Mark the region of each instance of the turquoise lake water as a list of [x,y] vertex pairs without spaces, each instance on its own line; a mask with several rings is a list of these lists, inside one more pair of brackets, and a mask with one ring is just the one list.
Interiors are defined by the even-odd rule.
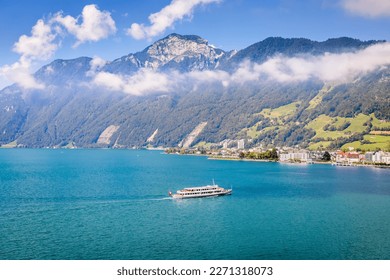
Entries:
[[[13,149],[0,151],[0,259],[354,259],[390,259],[390,169],[356,167],[336,167],[328,165],[295,165],[275,163],[208,160],[206,157],[165,155],[158,151],[128,150],[56,150]],[[172,200],[167,197],[167,193],[185,187],[210,184],[213,178],[222,187],[233,187],[233,196],[183,200]]]

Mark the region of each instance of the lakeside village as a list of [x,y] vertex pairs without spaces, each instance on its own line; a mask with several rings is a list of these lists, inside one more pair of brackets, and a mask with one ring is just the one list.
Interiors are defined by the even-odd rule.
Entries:
[[268,149],[262,147],[262,145],[247,149],[245,147],[245,139],[239,140],[225,140],[216,145],[188,147],[180,147],[164,149],[167,154],[198,155],[204,155],[209,157],[209,159],[242,160],[265,161],[276,161],[290,163],[304,163],[302,164],[327,163],[342,166],[364,166],[366,165],[384,167],[390,167],[390,152],[385,152],[380,150],[374,151],[355,151],[351,148],[350,150],[324,151],[325,150],[311,151],[303,149],[288,147],[276,147]]

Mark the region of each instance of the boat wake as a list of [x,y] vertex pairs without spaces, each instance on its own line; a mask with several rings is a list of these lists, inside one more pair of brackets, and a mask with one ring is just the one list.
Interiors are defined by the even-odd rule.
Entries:
[[85,204],[108,204],[106,205],[113,204],[118,204],[123,203],[121,204],[134,203],[151,201],[157,201],[172,200],[172,198],[170,197],[156,197],[152,198],[142,197],[132,197],[132,198],[117,200],[111,200],[91,201],[86,201],[82,203]]
[[164,197],[162,198],[158,198],[144,199],[140,199],[143,201],[157,201],[168,200],[172,200],[172,197]]

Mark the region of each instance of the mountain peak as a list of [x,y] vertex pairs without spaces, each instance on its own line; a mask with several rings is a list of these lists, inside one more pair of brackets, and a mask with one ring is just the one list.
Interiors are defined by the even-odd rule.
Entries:
[[200,70],[214,68],[220,58],[224,56],[225,52],[208,44],[208,41],[196,35],[181,35],[176,33],[172,33],[166,37],[159,40],[149,46],[141,52],[134,55],[143,67],[151,68],[155,69],[160,68],[164,68],[168,69],[171,68],[178,69],[182,71]]
[[157,41],[156,43],[160,41],[173,40],[182,40],[193,41],[199,44],[208,44],[208,41],[205,39],[197,35],[183,35],[175,33],[172,33],[162,39]]
[[180,55],[189,51],[194,52],[203,52],[204,50],[212,47],[208,45],[208,41],[198,36],[194,35],[182,35],[175,33],[173,33],[157,41],[145,49],[144,52],[146,52],[152,56],[164,54]]

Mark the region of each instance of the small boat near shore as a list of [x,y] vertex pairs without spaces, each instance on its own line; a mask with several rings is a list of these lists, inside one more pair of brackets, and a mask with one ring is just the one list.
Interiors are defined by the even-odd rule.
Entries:
[[232,194],[232,189],[226,189],[221,187],[217,185],[213,182],[213,184],[204,186],[194,187],[185,188],[181,190],[178,190],[174,195],[171,191],[168,195],[175,199],[199,198],[206,197],[208,197],[230,195]]

